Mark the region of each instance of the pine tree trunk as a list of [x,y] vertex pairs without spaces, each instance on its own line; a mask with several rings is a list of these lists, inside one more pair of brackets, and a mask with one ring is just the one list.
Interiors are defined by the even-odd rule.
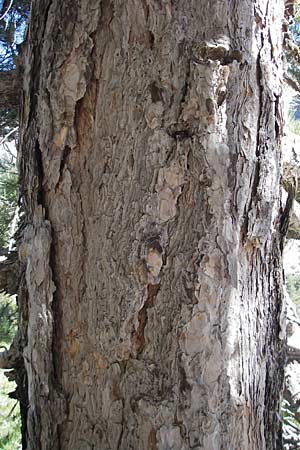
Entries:
[[34,0],[32,9],[25,68],[24,97],[21,131],[21,166],[22,200],[25,209],[23,239],[18,252],[25,271],[19,297],[28,385],[27,450],[272,450],[280,448],[279,400],[282,387],[282,288],[281,249],[285,219],[280,200],[281,89],[282,71],[281,25],[284,1],[164,0],[64,0]]
[[20,97],[22,88],[21,83],[21,79],[19,71],[16,69],[13,70],[0,72],[0,108],[13,109],[17,109],[20,105]]

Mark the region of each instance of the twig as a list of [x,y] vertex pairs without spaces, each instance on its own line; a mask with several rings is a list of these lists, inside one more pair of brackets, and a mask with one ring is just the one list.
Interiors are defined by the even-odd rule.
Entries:
[[10,131],[0,142],[0,145],[3,145],[6,140],[7,140],[10,135],[17,131],[19,127],[16,127]]
[[299,348],[295,348],[290,346],[287,346],[287,363],[294,361],[300,362],[300,350]]
[[7,417],[10,417],[14,410],[18,404],[18,401],[16,401],[16,402],[9,413]]
[[13,4],[13,0],[11,0],[9,5],[7,9],[4,14],[0,17],[0,20],[4,19],[5,17],[8,13],[11,8],[12,4]]
[[289,86],[297,92],[300,92],[300,87],[299,83],[292,78],[290,77],[285,73],[284,75],[284,79],[288,85]]
[[295,425],[290,422],[286,420],[285,423],[288,427],[289,426],[295,430],[295,431],[300,432],[300,428],[296,427]]

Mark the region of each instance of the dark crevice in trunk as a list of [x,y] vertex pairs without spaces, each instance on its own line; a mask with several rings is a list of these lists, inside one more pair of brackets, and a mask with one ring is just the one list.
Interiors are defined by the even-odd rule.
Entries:
[[43,164],[42,160],[42,156],[38,140],[36,140],[35,145],[35,155],[36,171],[38,183],[37,190],[37,203],[43,207],[46,213],[46,208],[44,192],[43,184],[44,174]]
[[62,180],[64,169],[67,163],[68,159],[69,156],[71,152],[71,148],[69,146],[65,146],[63,150],[63,151],[60,164],[59,175],[60,173],[59,178],[58,185],[59,185],[61,180]]
[[153,308],[155,299],[160,289],[160,284],[153,285],[149,284],[147,287],[147,298],[138,314],[138,326],[137,330],[133,333],[133,338],[136,344],[138,354],[142,352],[146,344],[145,339],[144,333],[148,320],[147,308]]
[[[260,135],[262,127],[263,105],[263,76],[261,66],[261,57],[259,52],[257,59],[256,66],[256,72],[258,91],[259,95],[258,108],[257,127],[256,138],[256,159],[254,168],[254,172],[251,183],[252,185],[251,190],[251,194],[250,199],[248,205],[246,205],[244,215],[244,221],[242,226],[243,234],[243,239],[246,240],[248,231],[249,223],[249,213],[253,208],[258,199],[257,196],[257,190],[259,185],[260,179],[260,175],[261,165],[260,161],[261,153],[261,137]],[[263,38],[262,40],[262,47],[263,45]]]

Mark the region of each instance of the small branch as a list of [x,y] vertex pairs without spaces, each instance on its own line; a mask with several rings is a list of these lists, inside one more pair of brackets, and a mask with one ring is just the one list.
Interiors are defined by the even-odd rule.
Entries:
[[17,348],[17,347],[14,340],[10,348],[9,349],[4,351],[5,352],[0,352],[0,369],[11,369],[15,368],[19,365],[21,358],[21,354]]
[[300,362],[300,349],[289,346],[287,346],[287,360],[286,362],[287,364],[294,361],[299,362]]
[[18,291],[20,276],[20,270],[17,252],[12,252],[8,253],[6,260],[0,262],[0,292],[4,292],[10,295],[15,295]]
[[300,392],[296,392],[298,393],[293,394],[292,398],[296,398],[300,393]]
[[[0,142],[0,145],[3,145],[8,138],[14,133],[18,130],[19,127],[17,127],[13,128]],[[15,158],[15,154],[14,156],[9,150],[10,155],[14,157],[12,158]]]
[[287,236],[288,239],[292,239],[299,240],[300,238],[300,220],[295,211],[292,211],[290,219],[288,231]]
[[300,428],[297,427],[289,421],[286,421],[286,424],[295,430],[295,431],[300,432]]
[[299,450],[298,443],[299,445],[299,440],[298,440],[291,438],[284,438],[284,444],[287,445],[287,444],[292,445],[296,445],[293,447],[289,447],[289,450]]
[[[285,389],[283,395],[283,397],[285,401],[285,409],[286,413],[290,416],[283,419],[285,425],[291,425],[290,422],[289,417],[294,419],[299,425],[300,421],[300,415],[298,411],[299,407],[299,402],[295,401],[292,394],[290,385],[289,384],[289,376],[286,380],[286,384]],[[299,431],[298,428],[297,426],[297,431]]]
[[15,402],[14,406],[12,408],[7,417],[10,417],[15,409],[19,403],[18,401],[16,402]]
[[0,20],[3,20],[6,16],[11,8],[12,4],[13,4],[13,0],[10,0],[10,3],[4,14],[0,17]]
[[17,69],[14,69],[10,71],[4,71],[0,72],[0,108],[5,108],[14,109],[18,108],[20,104],[21,90],[21,77]]
[[[290,161],[285,161],[283,166],[284,170],[283,171],[281,183],[283,188],[287,195],[284,211],[286,211],[287,206],[289,206],[288,212],[289,212],[286,223],[287,229],[287,239],[300,239],[300,207],[299,203],[300,197],[300,176],[299,163],[295,158],[294,161],[291,157]],[[285,146],[289,151],[289,145],[293,150],[294,143],[287,141]]]
[[300,92],[300,84],[292,78],[286,73],[284,75],[284,79],[287,85],[297,92]]

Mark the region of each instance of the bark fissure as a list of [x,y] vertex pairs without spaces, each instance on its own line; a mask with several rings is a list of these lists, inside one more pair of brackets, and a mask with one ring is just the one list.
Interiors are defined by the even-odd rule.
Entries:
[[146,325],[147,327],[148,317],[148,308],[152,308],[154,306],[154,302],[160,288],[160,284],[154,285],[149,284],[146,289],[147,289],[147,297],[138,313],[138,327],[134,334],[134,339],[135,343],[134,344],[137,354],[141,353],[144,348],[146,343],[144,333]]
[[37,204],[42,206],[46,213],[46,207],[44,189],[43,183],[44,179],[44,172],[41,151],[38,140],[36,140],[35,147],[35,158],[36,166],[37,182],[38,186],[37,187]]
[[280,246],[282,252],[284,250],[283,249],[285,241],[286,235],[287,237],[289,227],[292,210],[295,197],[295,186],[290,186],[288,191],[288,195],[282,214],[280,224],[280,237],[281,235]]
[[[263,75],[261,65],[261,49],[260,48],[257,58],[256,63],[256,74],[258,90],[258,112],[257,116],[256,137],[256,149],[255,153],[256,159],[254,165],[253,173],[251,181],[251,195],[249,198],[249,204],[245,206],[247,209],[244,214],[245,220],[244,218],[243,230],[245,230],[245,239],[247,239],[250,212],[256,207],[258,200],[259,202],[258,190],[260,183],[260,172],[261,164],[260,160],[263,154],[261,146],[261,139],[262,141],[261,134],[263,130],[263,125],[264,125],[262,121],[264,113],[264,106]],[[263,36],[261,36],[261,48],[263,47]]]
[[69,146],[65,146],[63,150],[61,161],[60,163],[59,174],[58,186],[59,186],[60,182],[62,179],[64,170],[67,164],[68,158],[71,152],[71,148]]

